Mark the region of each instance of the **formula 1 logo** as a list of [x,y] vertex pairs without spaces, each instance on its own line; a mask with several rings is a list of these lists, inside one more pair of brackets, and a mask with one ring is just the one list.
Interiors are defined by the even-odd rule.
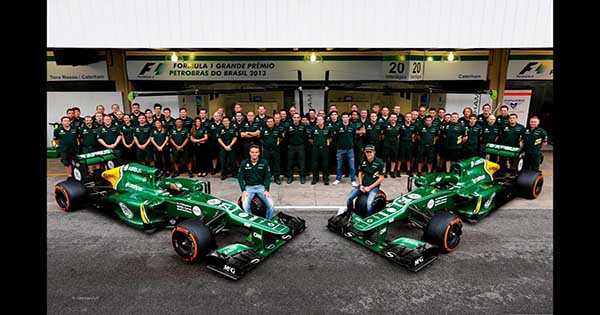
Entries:
[[[164,63],[146,62],[148,63],[145,63],[138,75],[140,77],[148,77],[159,76],[162,72],[164,67]],[[147,71],[148,73],[149,71],[153,71],[153,75],[146,75]]]

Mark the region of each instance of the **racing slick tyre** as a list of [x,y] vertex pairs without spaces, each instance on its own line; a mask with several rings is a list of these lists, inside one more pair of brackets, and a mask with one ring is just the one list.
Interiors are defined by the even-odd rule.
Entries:
[[517,194],[523,198],[530,199],[536,199],[540,194],[542,190],[543,184],[543,178],[542,174],[538,171],[530,170],[523,170],[518,176],[516,182],[516,186]]
[[[265,218],[266,216],[266,207],[260,199],[256,196],[254,196],[251,202],[251,213],[254,215],[259,216]],[[238,206],[243,209],[242,195],[238,199]]]
[[[361,194],[356,198],[355,203],[354,212],[360,216],[364,217],[368,216],[367,203],[368,198],[368,194]],[[379,190],[376,195],[373,201],[373,210],[372,214],[376,213],[382,210],[385,206],[387,202],[387,197],[385,193],[381,190]]]
[[462,222],[459,217],[447,212],[441,212],[434,215],[427,225],[423,236],[423,240],[431,244],[438,246],[443,253],[448,253],[454,250],[460,242],[460,237],[462,233]]
[[70,212],[78,209],[82,204],[84,200],[86,195],[86,191],[84,185],[80,182],[72,178],[70,178],[55,185],[55,199],[58,205],[63,211]]
[[190,219],[180,223],[172,230],[172,244],[176,253],[180,256],[183,261],[190,263],[195,263],[207,255],[215,249],[216,249],[216,242],[212,233],[204,223],[199,219]]

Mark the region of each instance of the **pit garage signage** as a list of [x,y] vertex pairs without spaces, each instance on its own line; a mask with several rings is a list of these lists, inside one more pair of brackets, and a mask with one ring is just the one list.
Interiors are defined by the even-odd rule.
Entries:
[[509,60],[507,75],[507,80],[553,80],[553,60],[536,60],[530,59],[528,60]]
[[88,81],[109,80],[106,60],[83,66],[57,65],[55,61],[49,60],[47,63],[47,81]]
[[289,56],[289,60],[282,60],[281,56],[276,56],[272,59],[263,56],[260,60],[251,60],[247,57],[242,57],[238,60],[227,59],[219,60],[213,56],[208,60],[169,61],[161,57],[157,58],[136,56],[127,60],[127,72],[129,80],[172,80],[207,81],[298,81],[298,70],[302,71],[302,81],[325,81],[325,72],[329,71],[329,80],[334,81],[346,80],[353,81],[407,81],[430,80],[487,80],[487,55],[480,61],[428,62],[421,60],[400,60],[396,58],[373,56],[350,59],[348,57],[338,60],[334,57],[313,63],[302,60],[298,60],[297,56]]
[[503,103],[509,107],[509,112],[517,114],[519,123],[525,126],[528,126],[527,119],[528,119],[530,103],[532,94],[532,90],[505,90],[503,94]]

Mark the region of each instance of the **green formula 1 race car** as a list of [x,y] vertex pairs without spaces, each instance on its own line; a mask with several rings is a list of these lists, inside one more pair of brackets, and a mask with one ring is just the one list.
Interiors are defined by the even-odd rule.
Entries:
[[[155,230],[159,228],[172,228],[172,244],[177,254],[185,261],[191,263],[205,260],[209,269],[234,280],[239,279],[265,259],[291,240],[305,229],[305,220],[280,213],[270,220],[244,212],[237,204],[210,195],[210,182],[179,178],[162,178],[158,169],[134,163],[117,166],[118,157],[111,149],[76,156],[73,177],[55,185],[55,197],[58,204],[64,211],[73,211],[81,207],[90,206],[112,212],[123,222],[141,230]],[[227,231],[240,231],[242,236],[241,241],[219,247],[215,237]],[[90,166],[98,168],[90,172]]]
[[[486,153],[508,160],[513,167],[502,167],[497,163],[478,157],[469,158],[454,164],[452,173],[433,173],[413,178],[416,189],[412,189],[413,179],[409,179],[408,192],[387,203],[384,192],[375,198],[375,213],[366,216],[366,195],[361,195],[354,200],[352,209],[330,218],[327,225],[328,229],[364,246],[411,271],[418,271],[432,263],[440,253],[449,253],[458,246],[462,232],[462,218],[470,222],[476,222],[516,196],[532,199],[537,198],[542,191],[543,177],[539,171],[521,170],[523,154],[518,148],[509,147],[491,144],[486,147]],[[405,237],[387,238],[390,225],[399,222],[423,229],[422,241]]]

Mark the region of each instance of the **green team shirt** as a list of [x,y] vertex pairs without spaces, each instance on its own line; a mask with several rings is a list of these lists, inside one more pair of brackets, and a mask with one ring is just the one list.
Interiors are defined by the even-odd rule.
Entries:
[[502,129],[506,126],[508,125],[509,121],[509,115],[505,116],[499,115],[498,117],[497,115],[496,123],[500,129]]
[[225,145],[229,145],[233,140],[235,138],[239,137],[238,131],[230,126],[231,127],[227,128],[223,127],[219,129],[219,132],[217,138],[221,140]]
[[346,125],[342,125],[332,130],[336,140],[336,146],[338,150],[348,150],[353,148],[353,141],[356,131],[350,124]]
[[89,127],[84,124],[78,129],[80,142],[82,146],[87,147],[92,147],[96,145],[97,145],[97,141],[96,128],[93,127],[93,125]]
[[381,124],[377,122],[374,123],[370,121],[369,121],[365,124],[366,134],[366,144],[371,144],[375,145],[379,144],[380,140],[380,138],[383,132]]
[[499,133],[499,128],[497,124],[496,123],[492,125],[487,124],[482,127],[482,139],[481,143],[483,144],[492,143],[496,143]]
[[[362,147],[362,146],[364,142],[364,137],[360,135],[357,133],[355,133],[354,142],[355,146]],[[351,122],[351,126],[357,131],[362,128],[364,127],[364,123],[359,119],[358,120]]]
[[177,128],[176,128],[171,131],[170,136],[174,143],[178,145],[179,146],[181,146],[186,139],[187,139],[189,135],[189,131],[184,127],[178,130]]
[[231,124],[231,126],[237,130],[239,132],[241,132],[241,128],[244,123],[245,123],[245,119],[244,119],[240,122],[239,122],[236,120],[234,120]]
[[380,116],[377,121],[379,124],[385,127],[386,126],[388,122],[389,116],[387,117]]
[[256,116],[255,118],[255,122],[257,122],[260,128],[266,127],[266,119],[269,117],[265,115],[265,116],[261,118],[260,116]]
[[138,140],[139,144],[142,145],[150,138],[151,134],[152,128],[150,125],[146,124],[143,126],[139,126],[135,127],[134,134],[134,138],[135,136]]
[[358,171],[362,173],[362,186],[369,186],[376,182],[380,175],[383,175],[384,163],[382,159],[376,157],[370,162],[366,159],[363,160],[359,166]]
[[401,126],[397,123],[394,125],[388,122],[383,132],[384,134],[384,141],[383,139],[384,146],[391,147],[398,146],[399,142],[399,137],[402,131],[402,130]]
[[125,141],[127,144],[131,144],[132,143],[135,131],[135,127],[132,123],[128,126],[124,124],[120,126],[120,130],[122,135],[123,136]]
[[[404,143],[412,142],[413,138],[413,136],[416,132],[416,128],[415,124],[412,123],[408,125],[404,124],[401,125],[400,141]],[[436,127],[433,128],[437,129]]]
[[54,130],[54,139],[59,141],[59,149],[64,152],[71,150],[74,150],[77,146],[78,133],[78,129],[71,127],[69,129],[65,129],[62,125]]
[[313,145],[318,147],[327,146],[327,139],[331,139],[332,137],[332,133],[330,128],[324,125],[322,129],[317,126],[312,127],[309,132],[309,139],[313,139]]
[[466,146],[471,147],[476,147],[479,145],[482,133],[482,127],[478,124],[477,123],[473,126],[468,125],[466,128],[467,140],[465,144]]
[[242,191],[245,191],[246,186],[251,186],[260,185],[264,186],[265,190],[269,192],[271,178],[269,166],[265,159],[259,158],[256,164],[252,164],[249,159],[243,160],[240,164],[240,168],[238,174],[238,182]]
[[442,124],[442,120],[438,117],[437,116],[434,120],[433,118],[432,125],[435,127],[439,129],[440,125]]
[[477,124],[479,124],[481,126],[485,124],[487,124],[487,119],[489,116],[490,115],[486,116],[482,113],[477,116]]
[[243,123],[240,129],[240,132],[254,132],[261,129],[261,123],[255,119],[253,122],[251,122],[247,121]]
[[152,131],[151,136],[153,138],[157,145],[161,146],[169,135],[169,133],[164,127],[162,131],[155,130]]
[[415,122],[414,123],[417,129],[422,129],[420,128],[424,127],[424,118],[419,116],[415,119]]
[[210,121],[208,132],[209,138],[212,140],[216,140],[220,129],[221,129],[223,125],[221,123],[217,123],[213,121],[211,123]]
[[282,133],[281,129],[275,126],[272,127],[274,128],[269,128],[265,126],[265,127],[261,129],[261,136],[263,147],[266,149],[273,150],[277,148],[279,144],[279,142],[282,137]]
[[208,134],[207,129],[204,128],[204,126],[200,126],[202,127],[198,129],[194,129],[190,131],[190,135],[194,137],[196,140],[201,139],[206,135]]
[[307,133],[306,126],[302,124],[297,125],[293,124],[292,124],[287,127],[285,134],[289,141],[287,142],[291,145],[304,145],[304,143]]
[[544,129],[538,127],[534,129],[526,128],[523,134],[523,139],[524,149],[529,152],[537,152],[541,150],[542,143],[547,142],[548,138],[547,133]]
[[105,143],[110,145],[115,143],[115,142],[117,138],[120,134],[121,133],[120,129],[121,128],[116,125],[111,125],[110,127],[102,126],[97,129],[97,139],[102,139]]
[[466,134],[466,129],[464,125],[459,123],[452,123],[447,125],[443,132],[445,136],[444,144],[446,149],[460,149],[462,146],[462,142],[463,138]]
[[501,131],[501,144],[514,147],[519,147],[521,138],[525,131],[525,127],[518,123],[515,126],[505,125]]
[[169,120],[168,120],[165,118],[163,118],[163,124],[165,129],[170,132],[171,130],[175,128],[175,118],[174,120],[171,116]]
[[[183,121],[183,128],[187,130],[189,132],[194,123],[192,118],[188,117],[184,118],[186,119],[181,118]],[[174,127],[173,129],[175,129]]]
[[422,126],[421,128],[417,129],[417,133],[420,137],[419,145],[422,146],[430,146],[435,144],[436,142],[436,137],[438,134],[438,129],[432,125],[432,126],[428,127]]

